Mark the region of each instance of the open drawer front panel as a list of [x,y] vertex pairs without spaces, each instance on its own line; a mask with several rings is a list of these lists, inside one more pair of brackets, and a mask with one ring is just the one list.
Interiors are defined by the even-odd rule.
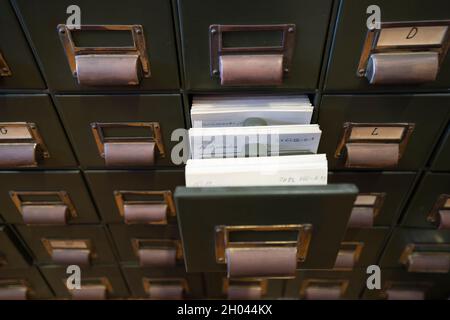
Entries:
[[177,187],[175,194],[175,198],[187,272],[222,272],[226,270],[230,278],[247,277],[288,278],[293,276],[296,268],[321,269],[332,268],[339,249],[358,189],[353,185],[343,184],[322,186],[276,187],[233,187],[197,188]]

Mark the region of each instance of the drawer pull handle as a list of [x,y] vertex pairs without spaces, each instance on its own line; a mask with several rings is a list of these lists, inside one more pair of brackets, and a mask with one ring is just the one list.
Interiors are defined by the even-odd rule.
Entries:
[[92,260],[95,256],[92,245],[90,240],[70,240],[42,239],[43,244],[50,256],[54,264],[69,265],[73,264],[85,266],[90,264]]
[[158,278],[152,279],[144,278],[144,289],[150,298],[151,299],[163,300],[167,299],[176,300],[183,299],[189,291],[188,282],[184,279]]
[[348,228],[369,228],[373,227],[374,223],[374,219],[379,213],[384,201],[385,193],[369,193],[367,194],[359,194],[356,199],[354,204],[348,224]]
[[[150,66],[147,55],[144,35],[142,26],[138,25],[82,25],[78,30],[74,27],[60,24],[57,28],[63,46],[72,72],[77,79],[80,85],[93,86],[104,86],[139,85],[141,73],[146,78],[150,77]],[[73,40],[72,33],[83,31],[127,31],[131,32],[133,41],[133,46],[121,47],[77,47]]]
[[[20,191],[11,191],[10,196],[17,209],[22,215],[24,223],[28,225],[63,225],[67,224],[69,219],[77,218],[77,214],[74,206],[67,192],[63,191],[32,191],[28,192]],[[34,200],[27,200],[27,197],[34,197]]]
[[8,65],[2,53],[0,51],[0,77],[7,77],[12,76],[12,74],[11,70]]
[[397,166],[399,161],[403,155],[411,134],[414,129],[414,124],[396,123],[379,124],[359,123],[344,123],[343,128],[343,133],[335,153],[335,158],[339,158],[345,161],[343,165],[348,168],[388,168]]
[[348,280],[344,280],[336,279],[338,280],[318,279],[308,279],[303,281],[300,288],[300,297],[307,300],[337,300],[342,298],[345,293],[347,289],[349,284]]
[[81,288],[77,289],[76,288],[72,289],[68,289],[69,292],[73,300],[103,300],[107,299],[108,294],[112,292],[112,286],[110,282],[107,278],[101,277],[103,278],[86,278],[82,280]]
[[381,23],[381,28],[368,31],[365,41],[357,72],[358,76],[367,78],[370,84],[409,84],[431,82],[435,80],[439,72],[439,68],[447,54],[450,40],[450,21],[431,21],[409,22]]
[[446,244],[410,244],[405,247],[400,258],[400,263],[407,267],[408,272],[416,272],[439,273],[448,273],[450,270],[450,245]]
[[227,279],[227,278],[223,280],[223,292],[227,295],[227,299],[234,300],[258,300],[264,297],[267,292],[267,279]]
[[[294,277],[298,262],[302,261],[306,258],[312,231],[312,226],[308,224],[303,225],[282,225],[260,226],[216,226],[216,263],[225,263],[227,266],[227,273],[229,278],[247,277],[290,278]],[[266,241],[230,241],[230,233],[238,233],[241,232],[254,232],[258,234],[269,232],[296,232],[296,240]]]
[[[124,219],[125,223],[130,224],[138,223],[153,224],[168,224],[168,218],[175,216],[175,207],[171,191],[115,191],[114,194],[117,207],[121,215]],[[128,199],[129,196],[139,197],[136,201],[136,197],[132,200]]]
[[132,243],[134,251],[139,260],[139,264],[143,267],[175,267],[178,261],[183,259],[182,253],[182,249],[181,244],[178,240],[165,240],[143,239],[133,239]]
[[48,150],[37,128],[36,124],[23,122],[0,122],[0,167],[36,167],[41,159],[50,157]]
[[[140,167],[153,166],[157,155],[162,158],[166,157],[161,135],[159,123],[155,122],[134,122],[130,123],[91,123],[92,131],[100,156],[105,159],[105,166],[118,167],[133,166]],[[106,136],[104,131],[109,128],[120,128],[130,130],[138,128],[143,129],[150,134],[147,136],[133,136],[129,137],[117,136]]]
[[450,195],[446,194],[441,194],[432,209],[428,215],[427,218],[428,221],[437,226],[438,229],[450,229]]
[[20,280],[0,280],[0,300],[27,300],[31,291],[25,282]]
[[341,248],[339,251],[335,262],[334,269],[347,270],[352,270],[356,263],[358,262],[364,246],[364,243],[360,242],[341,242]]
[[[221,85],[226,86],[253,86],[257,85],[264,86],[268,86],[281,85],[285,74],[289,73],[295,41],[295,25],[289,24],[283,24],[281,25],[211,25],[209,29],[210,31],[210,64],[211,68],[210,72],[212,77],[220,77]],[[275,46],[253,47],[228,47],[223,45],[223,34],[235,32],[259,32],[262,31],[282,31],[281,45]]]

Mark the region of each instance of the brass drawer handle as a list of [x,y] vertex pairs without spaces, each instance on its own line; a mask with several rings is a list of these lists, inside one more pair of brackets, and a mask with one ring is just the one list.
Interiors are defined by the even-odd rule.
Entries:
[[183,259],[183,254],[181,242],[177,240],[163,239],[132,239],[132,244],[135,255],[138,257],[140,265],[143,267],[175,267],[177,263]]
[[357,196],[354,204],[348,224],[348,228],[369,228],[373,227],[374,223],[374,219],[379,213],[383,204],[385,196],[385,193],[362,193]]
[[302,282],[300,289],[300,298],[308,300],[336,300],[341,299],[347,290],[349,285],[349,281],[341,279],[332,280],[326,279],[307,279]]
[[450,229],[450,195],[446,194],[440,195],[433,208],[428,215],[427,218],[428,221],[437,226],[438,229]]
[[31,291],[29,285],[24,280],[8,279],[2,279],[0,282],[0,300],[26,300],[29,298]]
[[380,29],[369,30],[366,37],[357,72],[358,77],[366,77],[370,84],[405,84],[431,82],[435,80],[450,45],[450,20],[437,21],[401,22],[383,22]]
[[448,273],[450,270],[450,244],[408,244],[405,248],[401,255],[399,262],[407,268],[408,272],[416,272],[439,273]]
[[[305,260],[309,246],[312,230],[312,226],[308,224],[303,225],[278,225],[256,226],[216,226],[216,263],[227,264],[227,273],[229,278],[250,277],[289,278],[294,277],[298,262]],[[250,232],[262,234],[261,232],[296,232],[296,240],[262,241],[230,241],[230,233],[236,234],[240,232]]]
[[397,166],[404,152],[410,137],[414,129],[414,124],[402,123],[352,123],[348,122],[343,124],[343,133],[335,153],[335,158],[345,159],[344,166],[348,168],[388,168]]
[[[17,209],[22,215],[24,223],[28,225],[63,225],[67,224],[69,219],[77,218],[77,214],[74,206],[67,192],[63,191],[11,191],[10,196]],[[27,200],[27,197],[35,197],[31,200]]]
[[[175,216],[176,212],[171,190],[165,191],[114,191],[114,194],[117,207],[121,215],[124,219],[125,223],[130,224],[142,223],[149,224],[168,224],[168,219]],[[134,195],[134,199],[129,199],[127,198]]]
[[[96,86],[138,85],[140,81],[140,73],[146,78],[150,77],[150,66],[146,51],[145,39],[143,33],[143,27],[140,25],[81,25],[79,29],[61,23],[57,28],[61,42],[65,51],[72,73],[77,78],[79,85]],[[133,46],[129,47],[77,47],[73,40],[72,33],[92,30],[97,31],[127,31],[131,32],[133,40]]]
[[144,290],[148,295],[150,299],[162,300],[167,299],[176,300],[183,299],[189,292],[189,287],[186,279],[182,278],[144,278],[143,281]]
[[268,282],[267,279],[232,279],[224,278],[223,281],[223,292],[227,297],[227,299],[234,300],[257,300],[262,298],[266,295]]
[[[290,67],[292,60],[293,52],[295,41],[295,25],[291,24],[282,24],[278,25],[211,25],[209,29],[210,39],[210,64],[211,68],[210,72],[212,77],[220,77],[221,81],[221,85],[228,86],[252,86],[256,85],[269,86],[282,84],[283,77],[290,72]],[[281,45],[276,46],[254,47],[226,47],[223,43],[223,34],[234,32],[259,32],[262,31],[282,31]]]
[[[105,159],[105,165],[113,167],[134,166],[150,166],[154,165],[157,156],[164,158],[165,152],[159,123],[155,122],[123,122],[119,123],[92,123],[91,126],[92,131],[100,156]],[[109,128],[120,128],[130,130],[138,128],[143,129],[150,134],[147,136],[134,136],[130,137],[116,136],[106,136],[104,131]]]
[[359,260],[364,246],[364,242],[342,242],[341,247],[339,251],[335,262],[334,269],[341,270],[352,270],[354,266]]
[[96,257],[93,246],[90,240],[82,239],[45,239],[45,238],[41,240],[45,248],[50,256],[54,264],[69,265],[74,264],[83,266],[90,265],[92,259]]
[[12,76],[12,74],[11,70],[8,65],[2,53],[0,51],[0,77],[7,77]]
[[50,157],[48,150],[37,128],[36,124],[24,122],[0,122],[0,167],[36,167],[41,159]]

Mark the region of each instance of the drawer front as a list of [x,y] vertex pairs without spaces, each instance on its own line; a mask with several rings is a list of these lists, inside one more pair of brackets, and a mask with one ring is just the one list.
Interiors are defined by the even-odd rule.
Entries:
[[2,19],[0,23],[0,60],[2,60],[2,70],[0,73],[0,90],[21,89],[44,89],[45,85],[33,56],[10,3],[5,0],[0,1],[0,9],[2,13]]
[[[53,290],[59,298],[80,299],[84,300],[97,299],[106,299],[125,298],[129,297],[129,292],[120,271],[119,267],[115,266],[97,266],[89,268],[80,268],[80,274],[81,278],[80,282],[81,286],[81,290],[75,293],[67,287],[67,283],[73,285],[74,283],[70,281],[69,276],[76,274],[72,272],[67,272],[66,268],[57,266],[42,266],[40,269]],[[102,286],[105,290],[97,290],[95,294],[92,289],[90,297],[86,292],[90,289],[89,286]],[[84,288],[86,291],[82,292]]]
[[321,300],[330,299],[334,300],[341,299],[358,299],[360,294],[365,286],[366,282],[366,278],[365,271],[361,269],[357,269],[353,271],[344,271],[322,270],[319,271],[307,270],[298,271],[295,279],[287,281],[285,293],[285,297],[290,298],[295,298],[313,300]]
[[[202,278],[201,274],[195,273],[191,273],[187,274],[182,266],[173,270],[161,269],[143,268],[133,265],[127,265],[122,267],[124,275],[132,294],[134,298],[164,299],[199,299],[204,298],[204,291]],[[164,292],[160,295],[152,297],[152,285],[163,287],[166,285],[182,286],[182,292],[180,297],[174,296],[169,296],[163,297]]]
[[[96,203],[102,216],[102,220],[108,223],[122,223],[126,222],[130,224],[144,223],[160,224],[161,222],[157,219],[133,219],[133,207],[137,208],[142,205],[147,206],[151,212],[152,205],[166,204],[166,211],[165,220],[164,224],[176,223],[176,209],[173,213],[168,202],[173,201],[173,193],[176,187],[180,185],[184,185],[184,172],[179,170],[169,171],[159,170],[157,171],[90,171],[86,172],[86,176],[94,197]],[[165,201],[164,194],[170,192],[168,201]]]
[[0,288],[2,285],[9,286],[19,286],[19,292],[17,289],[13,292],[11,291],[7,300],[16,299],[49,299],[53,298],[53,294],[41,274],[36,267],[32,267],[28,268],[17,268],[6,270],[2,270],[0,273]]
[[405,270],[412,274],[424,273],[435,274],[447,274],[450,270],[450,234],[444,230],[429,230],[419,229],[397,228],[393,233],[384,252],[380,262],[381,268],[396,268],[401,270]]
[[[274,1],[210,1],[206,4],[199,0],[179,0],[179,5],[185,68],[186,85],[188,89],[216,89],[234,87],[247,87],[268,86],[314,90],[317,85],[332,3],[328,0],[315,1],[309,0],[272,2]],[[278,61],[253,59],[258,52],[258,47],[266,46],[279,46],[285,32],[286,39],[292,39],[282,51],[284,72]],[[226,48],[252,47],[257,49],[247,55],[240,51],[241,55],[228,63],[218,51],[217,45]],[[265,30],[259,32],[250,26],[244,31],[238,27],[240,34],[225,31],[229,25],[257,26]],[[284,31],[269,29],[275,25],[289,25]],[[216,25],[218,29],[213,31],[212,25]],[[291,51],[291,59],[286,58]],[[210,54],[210,37],[212,46]],[[281,56],[279,52],[274,55]]]
[[364,268],[370,265],[376,264],[378,260],[389,234],[389,228],[385,228],[377,227],[379,228],[361,229],[348,229],[342,242],[334,268],[336,270],[345,270],[343,271],[353,270],[359,268]]
[[[448,53],[443,59],[435,79],[430,79],[423,83],[409,83],[415,74],[413,66],[422,63],[420,59],[407,61],[409,55],[400,56],[396,63],[391,65],[391,70],[382,70],[380,63],[379,66],[380,76],[389,77],[391,82],[403,77],[403,81],[399,81],[395,83],[387,83],[371,84],[366,77],[357,75],[358,69],[368,29],[366,23],[372,15],[366,13],[368,7],[375,4],[369,0],[343,0],[341,5],[330,63],[326,80],[326,91],[342,90],[353,91],[397,91],[401,90],[418,91],[445,89],[450,86],[450,57]],[[381,12],[381,22],[406,22],[404,28],[407,38],[414,43],[420,43],[419,39],[422,32],[427,32],[420,29],[414,29],[417,24],[412,22],[449,19],[450,4],[444,0],[439,0],[427,3],[417,0],[413,1],[403,0],[395,2],[384,0],[376,3],[379,7]],[[404,39],[401,34],[399,38],[392,38],[392,44],[403,44]],[[421,69],[426,73],[430,71],[426,64]],[[405,7],[420,8],[420,10],[404,10]],[[392,71],[393,75],[386,75],[386,71]]]
[[1,167],[10,169],[35,168],[55,168],[76,167],[76,162],[62,127],[59,122],[58,117],[48,95],[5,95],[0,97],[0,146],[2,149],[0,160]]
[[[175,194],[179,226],[183,241],[187,272],[223,272],[228,268],[230,277],[234,277],[232,269],[240,274],[241,263],[254,260],[240,256],[248,253],[263,260],[272,254],[283,256],[284,262],[277,265],[285,267],[284,271],[279,271],[281,277],[288,273],[292,274],[296,267],[305,268],[333,268],[340,242],[343,238],[350,211],[358,189],[351,185],[329,185],[317,187],[266,187],[190,188],[178,187]],[[273,265],[266,261],[248,267],[252,272],[247,277],[253,277],[272,274],[271,270],[259,270],[260,265]],[[273,242],[286,245],[280,248]],[[291,257],[291,250],[295,252],[295,256]],[[226,256],[234,255],[228,261]],[[332,229],[327,228],[328,225],[334,225]],[[335,214],[329,215],[332,210]]]
[[[322,98],[319,114],[319,123],[323,133],[319,147],[319,153],[326,153],[330,169],[376,169],[415,170],[423,166],[430,153],[435,142],[440,134],[440,129],[448,117],[448,106],[450,97],[446,95],[397,95],[333,96],[327,95]],[[432,113],[429,108],[430,103],[434,105]]]
[[283,297],[284,286],[286,281],[277,279],[228,279],[226,273],[204,273],[206,290],[208,299],[219,299],[242,300],[276,299],[279,299]]
[[[171,149],[177,143],[171,141],[171,134],[176,129],[185,127],[180,95],[141,95],[95,96],[57,96],[58,106],[61,113],[70,138],[82,166],[90,168],[155,167],[173,165],[171,161]],[[120,150],[113,147],[121,144],[132,149]]]
[[442,139],[437,152],[433,160],[432,161],[431,170],[436,171],[446,171],[446,172],[450,171],[450,127],[447,127],[447,130]]
[[3,171],[0,174],[0,179],[5,182],[0,185],[0,211],[7,222],[16,224],[43,225],[57,224],[58,225],[88,223],[93,223],[100,222],[81,175],[79,171],[10,172]]
[[53,264],[65,266],[66,265],[76,264],[82,266],[108,264],[114,263],[115,261],[110,242],[103,226],[68,226],[63,228],[53,227],[40,227],[18,226],[17,229],[24,240],[33,253],[38,264]]
[[411,274],[401,270],[393,269],[382,269],[381,284],[381,289],[365,290],[363,297],[364,299],[389,300],[412,300],[416,299],[439,300],[447,300],[450,296],[450,281],[448,275],[426,274]]
[[[73,3],[69,1],[60,1],[56,4],[51,1],[43,1],[38,4],[25,0],[14,1],[18,12],[24,22],[27,30],[36,49],[50,88],[59,91],[114,90],[151,90],[174,89],[179,88],[178,68],[171,5],[169,1],[162,0],[152,1],[135,0],[125,3],[121,2],[99,1],[94,3],[90,1],[80,1],[76,4],[79,8],[81,16],[80,23],[82,32],[73,32],[74,46],[79,47],[92,47],[99,48],[133,46],[132,35],[132,31],[107,31],[85,30],[85,26],[125,26],[140,27],[139,35],[133,34],[142,41],[133,45],[138,46],[145,46],[143,52],[133,50],[130,55],[139,56],[139,62],[136,69],[136,60],[120,61],[110,56],[108,52],[96,52],[92,60],[88,61],[72,57],[73,70],[71,70],[66,53],[61,41],[68,32],[58,31],[61,24],[71,24],[78,23],[73,18],[76,13],[72,8]],[[143,65],[141,58],[146,56],[149,67],[148,73],[139,64]],[[43,13],[39,19],[34,16],[37,11]],[[72,71],[77,72],[77,76],[73,75]],[[141,79],[136,80],[141,72]],[[128,54],[131,52],[124,52],[118,54]],[[70,7],[69,14],[65,13]]]
[[[144,262],[152,259],[153,250],[160,249],[168,253],[166,257],[168,260],[155,258],[163,266],[170,267],[183,264],[183,255],[181,249],[181,244],[178,233],[178,228],[174,225],[165,226],[137,225],[108,225],[112,234],[114,242],[119,253],[120,262],[139,262],[143,265],[151,265],[151,263]],[[169,252],[175,252],[174,256],[171,256]],[[158,263],[154,265],[158,268]]]
[[[356,185],[359,190],[359,195],[363,196],[373,196],[381,200],[373,204],[363,203],[355,203],[352,211],[355,215],[364,214],[365,210],[372,210],[373,218],[367,222],[363,221],[354,225],[363,225],[368,227],[391,226],[397,221],[401,207],[409,190],[413,185],[415,174],[411,173],[396,173],[392,172],[374,173],[353,173],[335,172],[329,175],[329,183],[351,183]],[[363,210],[358,212],[358,208],[363,208]],[[349,228],[353,226],[349,224]]]
[[406,227],[437,228],[449,230],[450,226],[446,218],[450,209],[450,201],[446,200],[450,197],[450,174],[430,173],[429,172],[425,174],[416,190],[414,195],[402,220],[402,225]]
[[5,226],[0,226],[0,275],[4,269],[25,268],[29,265],[28,261],[29,257],[27,255],[23,246],[19,243],[19,239],[17,239],[13,233]]

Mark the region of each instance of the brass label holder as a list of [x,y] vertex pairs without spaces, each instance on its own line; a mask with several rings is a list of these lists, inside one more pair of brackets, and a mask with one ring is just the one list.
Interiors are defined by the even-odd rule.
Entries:
[[[108,278],[104,277],[94,277],[90,278],[83,278],[81,282],[81,290],[83,290],[83,288],[90,287],[104,287],[107,293],[113,293],[113,287],[111,283]],[[63,279],[63,283],[65,287],[67,284],[67,279]],[[72,289],[66,288],[70,292],[77,289]]]
[[432,283],[428,282],[422,282],[424,281],[419,282],[415,281],[414,282],[396,281],[386,281],[380,294],[381,298],[386,299],[388,298],[388,290],[420,290],[424,292],[424,293],[432,287]]
[[[297,260],[300,262],[304,261],[306,258],[312,234],[312,226],[309,224],[305,224],[301,225],[275,225],[253,226],[217,226],[215,232],[215,243],[216,263],[223,264],[227,263],[225,250],[228,248],[257,248],[270,246],[289,247],[297,247]],[[247,231],[262,232],[269,232],[292,231],[298,232],[296,241],[239,241],[230,241],[230,233],[247,232]]]
[[[158,150],[158,153],[161,158],[165,158],[165,150],[162,138],[161,130],[160,126],[158,122],[129,122],[107,123],[100,123],[96,122],[91,124],[92,133],[94,137],[97,148],[99,153],[102,158],[105,158],[105,154],[104,143],[107,142],[154,142]],[[148,129],[152,136],[146,137],[105,137],[104,132],[104,128],[132,128],[135,127]]]
[[8,65],[2,53],[0,51],[0,77],[7,77],[12,76],[12,74],[11,70]]
[[377,217],[383,205],[386,195],[386,193],[362,193],[358,194],[354,203],[354,207],[359,207],[372,208],[373,210],[374,217]]
[[[138,55],[142,69],[142,73],[145,78],[149,78],[151,76],[150,69],[150,65],[146,50],[145,37],[144,38],[143,27],[140,25],[92,25],[70,26],[63,24],[59,24],[57,27],[58,33],[62,44],[71,70],[74,77],[77,77],[77,69],[75,56],[81,55],[100,54],[113,54]],[[72,33],[83,31],[127,31],[131,32],[133,41],[133,46],[119,47],[80,47],[76,46],[73,40]]]
[[[9,192],[11,199],[19,212],[22,213],[22,207],[26,205],[38,206],[41,205],[64,205],[68,208],[71,218],[76,218],[77,216],[76,210],[71,199],[66,191],[11,191]],[[27,196],[40,197],[55,196],[59,200],[48,201],[50,200],[35,200],[31,201],[22,199]]]
[[[176,210],[171,190],[159,191],[131,191],[119,190],[114,192],[114,196],[117,207],[121,216],[124,217],[125,215],[124,209],[125,205],[142,204],[150,205],[155,204],[166,204],[168,208],[168,216],[172,218],[176,216]],[[131,195],[132,196],[138,196],[143,199],[135,200],[127,200],[126,198]],[[159,222],[154,222],[150,224],[167,224],[168,220],[166,219]]]
[[142,281],[145,292],[149,293],[151,285],[181,285],[184,294],[189,294],[190,290],[187,280],[184,278],[173,278],[169,277],[153,278],[144,277]]
[[[439,64],[441,65],[448,51],[450,44],[450,20],[444,20],[440,21],[425,21],[403,22],[381,22],[381,29],[376,29],[368,30],[364,43],[362,52],[358,66],[357,72],[357,76],[362,77],[366,76],[367,67],[369,58],[373,53],[396,52],[428,52],[433,51],[439,53]],[[438,27],[447,28],[441,42],[429,43],[423,40],[415,40],[413,35],[422,27]],[[400,28],[410,28],[407,33],[406,37],[397,39],[400,43],[396,44],[379,44],[380,37],[383,31],[387,29],[398,29]],[[407,43],[409,39],[410,44]]]
[[[282,71],[284,75],[288,74],[292,63],[295,44],[296,25],[292,24],[266,25],[223,25],[215,24],[209,26],[210,44],[210,71],[211,77],[215,78],[220,77],[220,68],[219,57],[225,55],[248,54],[283,54],[283,66]],[[257,32],[260,31],[281,31],[282,33],[281,45],[277,46],[240,47],[224,47],[223,42],[223,33],[230,32]]]
[[[338,256],[341,252],[345,251],[349,251],[352,252],[353,260],[356,264],[359,260],[364,247],[364,243],[362,242],[350,241],[348,242],[341,242],[340,251],[339,249]],[[335,267],[334,270],[352,270],[353,266],[349,268],[346,267],[342,268]]]
[[88,250],[91,258],[95,258],[97,256],[95,252],[94,247],[90,239],[54,239],[42,238],[41,241],[44,247],[50,256],[52,256],[53,250],[59,249],[62,250]]
[[223,283],[222,290],[223,294],[227,294],[228,292],[229,287],[233,285],[244,286],[251,286],[255,285],[261,288],[261,296],[263,296],[267,294],[268,281],[267,279],[253,278],[247,278],[233,279],[225,278],[223,279]]

